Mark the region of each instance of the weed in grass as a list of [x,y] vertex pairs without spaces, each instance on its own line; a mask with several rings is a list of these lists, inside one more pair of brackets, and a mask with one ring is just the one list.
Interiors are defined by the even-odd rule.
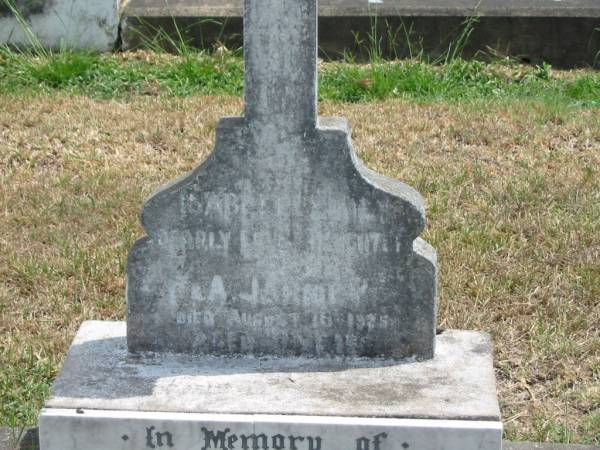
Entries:
[[52,88],[64,88],[70,85],[90,82],[89,77],[93,75],[100,58],[96,55],[84,53],[61,52],[54,57],[47,60],[37,63],[33,60],[28,69],[29,74],[32,78],[32,82],[44,84]]
[[[594,60],[594,66],[596,66],[600,65],[600,49],[596,54]],[[600,33],[600,28],[596,28],[595,27],[594,32],[599,33]]]
[[578,77],[577,78],[566,83],[564,88],[566,96],[578,102],[582,105],[593,106],[600,106],[600,77],[589,74]]
[[[225,39],[225,32],[227,24],[226,18],[221,21],[210,18],[200,19],[188,24],[183,29],[174,16],[171,20],[173,31],[170,33],[160,26],[156,26],[142,18],[135,18],[140,27],[129,26],[129,31],[140,43],[140,48],[150,50],[156,53],[169,53],[181,56],[190,55],[199,51],[193,45],[194,41],[198,40],[197,44],[199,48],[203,49],[208,48],[204,41],[203,28],[209,26],[219,27],[216,37],[216,44],[222,43]],[[225,48],[224,45],[216,45],[216,48]],[[242,52],[236,50],[237,54]]]
[[[410,60],[437,65],[451,62],[461,57],[479,20],[477,16],[467,17],[458,28],[445,37],[441,43],[442,49],[438,52],[440,56],[434,57],[424,52],[422,42],[416,40],[413,31],[413,22],[408,26],[402,18],[402,13],[398,10],[396,15],[400,20],[400,24],[394,27],[387,18],[379,17],[376,10],[372,10],[369,16],[370,28],[364,36],[357,32],[353,33],[355,46],[359,54],[367,56],[367,61],[371,64],[380,63],[386,59],[397,59],[401,56],[408,56]],[[345,51],[344,55],[344,62],[357,62],[357,57]]]
[[439,63],[443,61],[446,64],[461,58],[464,50],[479,20],[476,16],[469,17],[462,23],[460,31],[457,38],[450,41],[447,51],[440,56],[435,62]]

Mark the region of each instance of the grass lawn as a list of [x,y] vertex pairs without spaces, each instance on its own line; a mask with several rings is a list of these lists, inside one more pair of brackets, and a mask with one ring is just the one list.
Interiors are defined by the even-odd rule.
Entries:
[[[437,248],[440,265],[439,326],[489,331],[493,336],[499,392],[507,439],[600,444],[600,74],[591,71],[555,72],[545,67],[527,68],[510,64],[485,65],[457,60],[441,67],[412,63],[372,65],[323,64],[321,114],[347,116],[352,124],[355,149],[371,168],[415,186],[427,200],[429,224],[423,237]],[[164,56],[148,53],[102,56],[75,54],[38,59],[6,52],[0,53],[0,316],[0,425],[15,427],[33,423],[79,324],[86,319],[124,319],[124,268],[128,249],[142,233],[138,218],[143,199],[159,185],[193,168],[212,150],[217,119],[242,113],[242,66],[238,57]]]

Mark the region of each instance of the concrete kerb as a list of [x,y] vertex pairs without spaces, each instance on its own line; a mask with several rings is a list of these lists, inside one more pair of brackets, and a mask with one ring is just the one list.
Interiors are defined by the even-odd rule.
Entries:
[[[557,2],[542,0],[403,0],[399,6],[396,2],[386,2],[378,5],[359,0],[320,0],[319,47],[323,58],[334,59],[348,53],[363,59],[368,58],[369,48],[355,36],[367,37],[374,29],[381,30],[382,50],[389,57],[408,57],[414,49],[404,42],[388,43],[387,31],[410,30],[411,40],[428,55],[434,59],[442,55],[465,27],[465,18],[477,16],[477,22],[461,54],[466,58],[488,54],[491,47],[497,55],[509,56],[524,63],[539,64],[545,61],[556,67],[568,68],[582,66],[592,66],[597,63],[597,54],[600,49],[600,33],[596,31],[600,23],[600,4],[593,0],[572,0]],[[162,0],[130,0],[122,10],[122,41],[124,49],[133,49],[156,37],[156,29],[173,36],[181,30],[192,47],[211,48],[216,44],[234,48],[242,47],[242,2],[238,0],[177,0],[166,5]]]

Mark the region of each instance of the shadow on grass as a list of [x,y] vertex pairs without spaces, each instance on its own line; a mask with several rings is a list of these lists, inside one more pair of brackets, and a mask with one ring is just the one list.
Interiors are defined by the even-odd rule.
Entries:
[[38,428],[32,428],[26,430],[23,435],[19,444],[17,445],[16,450],[39,450],[39,437]]

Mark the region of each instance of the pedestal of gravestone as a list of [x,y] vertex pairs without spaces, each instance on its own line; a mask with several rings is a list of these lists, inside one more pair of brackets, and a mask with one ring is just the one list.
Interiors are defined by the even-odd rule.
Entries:
[[394,361],[370,358],[310,358],[193,356],[177,354],[132,354],[127,351],[125,322],[86,322],[80,329],[54,387],[54,392],[40,416],[41,450],[136,450],[158,448],[195,450],[500,450],[502,430],[496,393],[489,336],[478,332],[448,331],[438,336],[435,357],[427,361]]
[[449,331],[436,336],[436,253],[419,236],[426,222],[422,197],[410,187],[370,171],[358,160],[351,146],[349,129],[344,119],[317,119],[316,0],[245,0],[246,116],[222,120],[217,130],[216,150],[192,173],[158,190],[145,204],[141,220],[148,235],[137,241],[129,256],[127,271],[127,322],[86,322],[80,329],[40,419],[41,450],[125,450],[167,448],[194,450],[388,450],[397,449],[500,450],[502,429],[495,388],[490,337],[477,332]]

